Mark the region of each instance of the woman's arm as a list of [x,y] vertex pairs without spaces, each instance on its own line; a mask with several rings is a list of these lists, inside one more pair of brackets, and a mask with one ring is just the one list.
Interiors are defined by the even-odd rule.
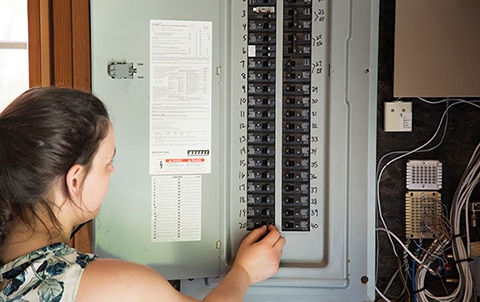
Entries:
[[208,294],[204,301],[243,301],[248,288],[253,284],[267,279],[275,274],[278,270],[280,260],[285,240],[273,225],[268,225],[268,234],[261,240],[259,240],[267,230],[265,226],[252,231],[242,242],[240,246],[234,263],[231,270],[217,287]]
[[[142,265],[125,261],[113,259],[99,259],[90,263],[85,270],[78,289],[77,301],[104,301],[108,300],[115,301],[199,301],[181,293],[171,286],[169,282],[154,270]],[[219,285],[208,294],[203,301],[219,301],[226,302],[243,301],[248,288],[254,283],[267,279],[277,272],[281,255],[285,240],[274,226],[269,226],[268,233],[263,239],[259,240],[265,233],[267,228],[264,226],[253,231],[242,241],[232,268]]]

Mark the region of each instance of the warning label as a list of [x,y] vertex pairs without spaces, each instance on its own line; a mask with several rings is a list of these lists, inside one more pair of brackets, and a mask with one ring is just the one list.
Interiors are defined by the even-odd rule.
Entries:
[[205,158],[168,158],[157,161],[156,170],[157,173],[200,173],[204,172],[206,167],[207,161]]

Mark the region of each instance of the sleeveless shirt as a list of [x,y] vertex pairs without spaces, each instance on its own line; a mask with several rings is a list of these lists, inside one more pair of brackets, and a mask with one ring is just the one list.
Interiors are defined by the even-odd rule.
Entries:
[[71,301],[75,301],[80,280],[86,265],[97,258],[92,254],[84,254],[75,249],[70,247],[64,243],[55,243],[32,252],[21,257],[6,264],[0,268],[0,282],[4,284],[4,288],[0,293],[0,302],[23,301],[62,302]]

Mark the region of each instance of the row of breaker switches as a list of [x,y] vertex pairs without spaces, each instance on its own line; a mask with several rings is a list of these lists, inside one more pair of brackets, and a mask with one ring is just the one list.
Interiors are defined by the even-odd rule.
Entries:
[[310,100],[311,86],[311,37],[312,5],[311,1],[291,0],[284,0],[283,29],[283,40],[282,105],[283,109],[282,138],[282,231],[310,231],[310,128],[311,104]]
[[311,52],[311,0],[284,0],[283,19],[282,80],[282,106],[281,167],[276,167],[276,128],[281,126],[276,126],[276,94],[277,30],[276,0],[249,0],[248,9],[248,62],[247,93],[248,97],[247,134],[247,229],[251,230],[265,224],[275,224],[275,208],[280,206],[276,204],[275,181],[276,170],[281,169],[282,181],[281,197],[277,196],[281,203],[281,225],[282,231],[309,231],[310,219],[310,134]]
[[276,140],[275,133],[276,103],[275,99],[276,71],[276,12],[275,0],[250,0],[248,7],[248,69],[247,88],[248,99],[247,158],[247,229],[251,230],[265,224],[275,224],[275,146]]

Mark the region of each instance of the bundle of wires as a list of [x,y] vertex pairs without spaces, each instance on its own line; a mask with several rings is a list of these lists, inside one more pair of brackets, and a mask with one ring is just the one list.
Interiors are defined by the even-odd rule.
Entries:
[[[397,151],[386,154],[379,160],[377,179],[377,208],[382,226],[376,230],[386,232],[391,243],[394,254],[400,259],[394,244],[394,239],[401,245],[404,251],[404,265],[400,267],[389,282],[388,287],[397,275],[401,275],[406,288],[406,281],[401,272],[402,268],[406,270],[405,276],[411,276],[413,293],[412,294],[413,301],[426,302],[470,302],[472,297],[476,300],[473,278],[468,264],[470,253],[468,207],[468,201],[476,185],[480,180],[480,144],[476,147],[464,172],[455,193],[451,206],[449,220],[444,220],[444,227],[427,249],[422,249],[421,255],[416,255],[409,250],[408,244],[403,244],[399,238],[388,227],[382,215],[379,188],[382,175],[387,166],[395,161],[417,152],[424,152],[432,150],[439,146],[443,140],[443,135],[437,146],[426,148],[440,132],[442,123],[444,136],[448,121],[448,112],[453,106],[464,103],[480,108],[476,102],[467,101],[459,99],[448,99],[435,103],[419,98],[419,99],[428,103],[435,104],[446,102],[447,106],[444,112],[433,137],[424,144],[410,151]],[[443,259],[444,250],[448,244],[451,244],[454,260],[458,274],[458,283],[456,288],[450,293],[443,296],[436,295],[425,288],[425,279],[428,274],[438,276],[438,272],[430,266],[438,259]],[[384,165],[380,168],[381,162],[390,155],[398,155]],[[378,295],[386,301],[391,302],[382,291],[376,288]],[[405,265],[407,255],[411,257],[414,261],[411,266]],[[421,246],[421,242],[417,246],[419,252]],[[462,221],[466,224],[462,230]],[[461,236],[462,232],[466,232],[465,236]],[[408,269],[412,273],[407,275]],[[442,215],[442,220],[446,217]]]
[[[428,290],[418,292],[418,301],[435,301],[446,302],[455,301],[470,302],[472,296],[477,297],[474,292],[472,275],[468,264],[470,251],[468,216],[468,203],[472,192],[480,180],[480,144],[478,144],[473,153],[460,181],[454,196],[450,213],[450,220],[452,227],[452,238],[451,242],[454,262],[455,262],[459,277],[458,285],[454,291],[449,295],[439,297],[434,295]],[[416,286],[423,286],[426,273],[425,269],[420,268],[415,277],[415,282]],[[462,231],[461,227],[462,215],[464,214],[465,229],[466,234],[464,241],[460,235]]]

